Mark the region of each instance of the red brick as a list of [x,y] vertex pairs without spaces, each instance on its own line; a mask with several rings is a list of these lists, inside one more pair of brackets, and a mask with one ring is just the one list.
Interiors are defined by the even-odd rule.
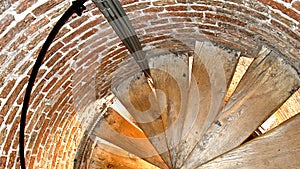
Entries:
[[146,7],[150,6],[150,2],[140,2],[132,4],[131,4],[127,6],[124,7],[124,9],[126,12],[139,11],[137,10],[148,8]]
[[282,31],[286,33],[290,36],[295,39],[299,42],[300,40],[300,36],[299,36],[285,26],[278,22],[274,20],[271,20],[271,24],[276,27],[280,29]]
[[10,40],[11,41],[14,37],[15,39],[16,34],[22,30],[26,28],[30,25],[30,23],[34,21],[36,19],[30,14],[28,14],[22,21],[18,22],[14,28],[10,29],[7,34],[6,33],[2,39],[1,38],[0,45],[0,50],[2,50],[4,46],[6,46]]
[[25,34],[26,36],[31,35],[35,33],[40,29],[40,31],[42,27],[46,25],[46,24],[50,22],[50,20],[46,17],[45,17],[41,19],[35,23],[33,23],[28,27],[27,28]]
[[51,28],[50,27],[48,28],[47,29],[42,31],[42,32],[38,34],[30,40],[30,41],[27,46],[27,49],[30,50],[31,50],[37,46],[39,42],[43,41],[45,38],[46,40],[46,38],[49,33]]
[[76,47],[77,49],[78,43],[79,40],[76,40],[72,42],[65,45],[64,46],[64,47],[60,50],[64,53],[71,49]]
[[7,168],[13,168],[13,166],[15,162],[14,162],[16,158],[16,151],[12,151],[10,154],[9,158],[9,162],[8,163]]
[[168,11],[186,11],[187,9],[187,7],[185,6],[169,6],[164,8]]
[[[4,65],[2,64],[7,61],[8,57],[8,55],[4,54],[0,54],[0,65]],[[1,78],[2,73],[0,76]],[[2,86],[1,84],[0,86]]]
[[167,13],[157,14],[161,17],[172,17],[176,16],[183,17],[197,17],[201,18],[203,17],[203,13],[201,12],[169,12]]
[[154,6],[165,6],[173,4],[176,4],[176,1],[174,0],[165,0],[163,1],[154,1],[152,2]]
[[14,16],[10,14],[6,14],[0,21],[0,34],[2,34],[5,30],[7,27],[8,26],[12,23],[13,20],[14,22]]
[[[48,8],[51,9],[52,9],[48,15],[48,16],[50,19],[51,20],[57,17],[61,17],[62,14],[66,11],[67,11],[67,10],[71,5],[71,1],[68,1],[68,2],[64,4],[65,5],[58,7],[60,8],[56,8],[54,11],[53,8]],[[73,17],[77,17],[77,14],[73,14]],[[58,0],[61,2],[64,0]]]
[[38,158],[36,158],[37,162],[40,162],[43,151],[44,152],[42,147],[39,147],[38,153],[36,157]]
[[18,30],[14,27],[15,28],[11,28],[1,39],[0,44],[0,52],[4,47],[5,46],[9,43],[7,42],[9,42],[13,39],[18,32]]
[[2,169],[6,168],[6,163],[7,157],[3,156],[0,156],[0,168],[4,168]]
[[273,8],[277,9],[281,11],[285,14],[298,21],[299,19],[300,21],[300,14],[296,12],[290,8],[288,8],[281,4],[275,1],[267,0],[258,0],[261,2],[271,6]]
[[208,18],[213,18],[219,20],[223,22],[225,22],[223,21],[231,23],[241,26],[244,26],[242,27],[246,26],[246,23],[243,22],[237,19],[233,18],[223,15],[219,15],[211,13],[207,13],[204,15]]
[[60,58],[62,57],[62,53],[58,52],[56,53],[49,58],[51,59],[47,61],[46,64],[47,67],[50,68],[56,63],[59,59]]
[[4,117],[2,116],[0,116],[0,126],[2,126],[2,124],[4,121]]
[[[7,135],[9,131],[8,127],[5,125],[4,126],[0,131],[1,136],[7,136]],[[0,137],[0,145],[3,145],[5,141],[6,137]]]
[[28,14],[22,21],[18,22],[16,26],[15,27],[19,30],[17,31],[21,31],[28,27],[36,18],[31,14]]
[[98,29],[94,28],[93,29],[89,31],[80,37],[81,40],[85,40],[93,35],[97,32],[98,32]]
[[66,66],[66,62],[70,60],[71,58],[71,57],[75,56],[76,53],[78,53],[77,49],[73,49],[60,60],[52,67],[50,72],[47,74],[45,78],[48,79],[50,79],[52,76],[60,71],[65,64]]
[[2,154],[8,154],[9,150],[10,148],[11,150],[11,146],[14,139],[14,137],[19,126],[20,119],[19,115],[18,117],[16,117],[9,132],[9,133],[6,138],[6,141],[3,148],[4,152],[3,150]]
[[[59,75],[63,75],[64,74],[69,70],[70,70],[70,64],[68,63],[64,65],[63,65],[58,73]],[[70,77],[71,77],[71,76],[70,75]]]
[[10,109],[12,110],[9,112],[9,115],[6,121],[5,122],[6,125],[11,124],[13,120],[16,115],[17,111],[18,113],[19,107],[16,107],[16,106]]
[[62,112],[61,111],[64,107],[68,107],[68,103],[70,99],[71,99],[73,95],[69,93],[63,100],[60,104],[57,109],[58,112]]
[[[81,55],[88,53],[89,49],[85,48],[89,45],[91,49],[98,48],[102,48],[100,47],[105,46],[105,41],[106,43],[107,39],[106,37],[99,38],[101,37],[97,35],[98,36],[94,36],[88,39],[83,43],[78,46],[78,47],[81,51],[79,56],[83,56]],[[78,56],[73,59],[77,60],[78,58]],[[109,34],[113,32],[111,31],[107,32],[109,33]],[[81,50],[82,49],[84,50]]]
[[1,38],[0,49],[0,50],[4,49],[2,48],[7,45],[9,41],[11,41],[14,37],[15,39],[16,34],[22,30],[26,28],[30,25],[30,23],[34,21],[36,19],[30,14],[28,14],[23,20],[17,23],[15,27],[9,30],[8,33],[5,34],[3,38]]
[[300,1],[297,1],[293,2],[292,6],[297,10],[300,11]]
[[[59,80],[48,93],[46,97],[48,99],[52,98],[54,93],[58,90],[59,87],[60,89],[61,85],[71,76],[64,76],[60,79]],[[74,73],[74,70],[69,70],[66,74],[70,73]]]
[[73,28],[75,28],[79,26],[87,20],[90,18],[86,15],[84,15],[80,17],[75,18],[77,19],[73,21],[70,22],[72,23],[68,24]]
[[8,80],[10,81],[6,82],[6,85],[2,91],[0,95],[0,98],[6,98],[8,96],[9,92],[11,92],[13,87],[14,87],[16,80],[15,79],[11,79],[13,80]]
[[172,21],[178,23],[191,22],[192,22],[191,18],[171,18]]
[[20,0],[20,4],[16,7],[16,12],[19,14],[23,12],[37,2],[37,0],[22,0],[21,2]]
[[59,42],[52,44],[52,46],[49,50],[48,48],[47,54],[44,59],[44,62],[48,61],[54,54],[55,53],[60,50],[63,46],[63,43]]
[[41,68],[40,68],[37,75],[36,80],[37,81],[38,81],[42,78],[44,77],[45,73],[46,71],[47,73],[47,69]]
[[77,63],[76,63],[78,67],[80,67],[84,65],[87,61],[93,59],[91,60],[95,60],[98,59],[98,55],[101,50],[101,48],[96,49],[95,51],[93,51],[86,56],[81,59],[82,60],[77,61]]
[[197,5],[198,6],[194,5],[193,5],[190,7],[194,10],[199,11],[212,11],[214,10],[210,7],[206,6],[201,6]]
[[291,0],[282,0],[285,2],[291,3],[293,1]]
[[62,28],[61,28],[59,32],[56,36],[54,40],[54,41],[58,41],[58,39],[62,38],[64,36],[69,32],[70,32],[70,29],[69,29],[65,27],[64,27]]
[[[44,145],[46,149],[49,149],[45,146],[46,144],[44,143],[47,143],[45,142],[50,140],[51,142],[50,138],[52,137],[48,134],[50,133],[50,129],[48,127],[47,130],[43,133],[45,133],[43,138],[42,139],[41,144],[43,147]],[[52,126],[50,124],[49,122],[49,126]]]
[[92,15],[95,16],[101,16],[102,15],[101,11],[97,8],[93,8],[95,9],[91,10]]
[[167,19],[161,19],[157,20],[151,21],[151,25],[158,25],[162,24],[166,24],[170,21]]
[[68,36],[63,39],[63,42],[66,43],[70,42],[73,39],[77,36],[89,29],[95,26],[100,23],[99,20],[96,19],[96,20],[91,21],[88,23],[84,25],[79,28],[74,32]]
[[296,24],[292,21],[290,20],[292,19],[288,19],[282,15],[283,14],[276,12],[278,11],[271,11],[270,14],[272,17],[272,18],[276,18],[276,19],[284,24],[289,27],[295,27]]
[[40,113],[30,111],[27,113],[31,112],[29,113],[31,114],[30,117],[27,115],[26,120],[27,124],[26,125],[26,130],[25,132],[29,134],[32,131],[35,124],[38,119],[38,118],[40,115]]
[[43,79],[37,84],[35,84],[34,88],[32,89],[34,89],[31,94],[31,97],[34,98],[38,95],[39,95],[43,87],[46,82],[47,81]]
[[67,88],[59,97],[58,99],[54,104],[48,114],[47,117],[51,117],[52,115],[57,109],[62,100],[66,97],[65,96],[71,92],[71,88]]
[[131,4],[139,1],[137,0],[122,0],[119,2],[123,5]]
[[52,0],[50,1],[46,1],[46,3],[42,4],[42,5],[32,11],[34,14],[34,15],[38,16],[45,13],[46,12],[51,9],[58,4],[64,0]]
[[44,97],[44,95],[43,94],[39,94],[38,97],[35,98],[34,101],[30,106],[31,108],[35,110],[39,104],[40,104]]
[[32,154],[37,154],[38,148],[39,148],[42,137],[45,135],[44,132],[48,126],[49,122],[49,119],[45,119],[45,120],[40,130],[37,138],[35,143],[33,147]]
[[164,9],[164,7],[152,7],[142,10],[144,13],[153,13],[162,12]]
[[25,84],[26,82],[27,84],[28,78],[29,77],[25,77],[18,85],[15,89],[11,95],[8,99],[4,106],[0,111],[0,115],[6,115],[6,114],[11,107],[12,105],[15,101],[17,97],[20,93],[20,92],[24,86]]
[[34,165],[36,157],[35,156],[31,156],[30,159],[29,168],[34,168]]
[[30,133],[30,137],[28,141],[28,146],[27,147],[28,149],[32,149],[36,138],[37,138],[38,133],[34,131],[35,132]]
[[25,71],[29,69],[33,64],[33,61],[25,61],[24,65],[23,63],[22,65],[16,72],[17,75],[21,75],[25,74]]

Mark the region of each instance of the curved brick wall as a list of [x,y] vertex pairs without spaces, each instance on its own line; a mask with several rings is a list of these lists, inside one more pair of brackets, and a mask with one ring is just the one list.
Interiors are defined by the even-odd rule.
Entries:
[[[27,119],[26,134],[26,160],[28,168],[72,168],[74,159],[85,134],[92,120],[79,118],[84,111],[86,105],[98,99],[105,98],[109,90],[113,72],[118,68],[118,64],[128,58],[128,52],[91,1],[86,3],[87,9],[81,17],[73,16],[60,32],[49,51],[36,81],[33,91]],[[244,56],[255,57],[261,46],[266,45],[281,53],[296,68],[300,71],[300,2],[296,0],[226,0],[204,1],[168,0],[151,2],[131,0],[123,0],[122,2],[146,50],[161,48],[176,52],[191,50],[187,46],[195,39],[208,39],[226,47],[240,50]],[[20,114],[23,98],[30,72],[39,51],[46,37],[58,19],[70,5],[71,1],[57,0],[50,1],[40,0],[5,0],[0,2],[0,62],[1,66],[0,85],[0,153],[0,168],[19,168],[18,147],[18,137]],[[183,46],[181,42],[186,42]]]

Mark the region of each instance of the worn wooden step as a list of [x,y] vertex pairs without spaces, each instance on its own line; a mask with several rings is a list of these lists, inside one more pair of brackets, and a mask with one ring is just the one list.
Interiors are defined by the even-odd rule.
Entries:
[[176,167],[182,166],[188,155],[194,148],[201,137],[217,116],[221,107],[222,107],[224,98],[228,87],[232,78],[238,59],[240,53],[233,51],[228,51],[221,49],[209,42],[196,42],[192,66],[191,81],[187,99],[188,101],[185,114],[185,119],[182,130],[182,135],[178,149],[179,149],[176,163]]
[[226,104],[227,103],[234,92],[240,81],[248,68],[251,64],[253,62],[254,58],[242,57],[243,56],[239,57],[236,69],[235,70],[233,77],[228,88],[227,93],[224,100],[224,104]]
[[299,76],[296,71],[275,52],[268,50],[263,50],[250,66],[246,73],[243,77],[237,88],[224,108],[217,120],[208,130],[199,142],[184,164],[183,168],[194,168],[238,146],[260,125],[275,111],[283,104],[300,85],[300,81]]
[[182,133],[182,129],[184,122],[185,112],[187,104],[187,100],[189,85],[189,79],[188,54],[173,55],[175,54],[169,54],[167,55],[162,55],[150,58],[148,62],[149,62],[151,73],[154,83],[155,93],[156,91],[157,102],[159,105],[161,112],[162,121],[164,125],[168,150],[170,154],[173,169],[176,162],[177,153],[178,149],[177,144],[178,146]]
[[123,105],[130,113],[137,123],[138,125],[143,131],[150,141],[167,165],[171,168],[172,166],[170,155],[168,149],[164,126],[161,115],[161,111],[158,103],[155,91],[149,85],[147,80],[144,75],[140,72],[134,72],[128,77],[117,83],[113,84],[112,89],[113,92]]
[[97,124],[93,131],[93,135],[94,135],[121,148],[130,153],[134,154],[148,162],[161,168],[168,168],[164,162],[160,157],[154,148],[141,130],[128,121],[112,108],[108,108],[107,111]]
[[279,125],[283,122],[296,115],[300,113],[300,87],[281,107],[270,117],[261,125],[259,129],[260,129],[262,133],[264,133],[269,130]]
[[300,113],[264,135],[263,135],[215,159],[199,167],[205,169],[217,169],[228,168],[232,169],[249,168],[298,168],[300,165],[300,125]]
[[134,155],[127,152],[115,146],[101,142],[102,141],[97,141],[92,153],[91,158],[89,162],[89,169],[97,169],[101,168],[102,169],[157,169],[159,168],[155,166],[150,164]]

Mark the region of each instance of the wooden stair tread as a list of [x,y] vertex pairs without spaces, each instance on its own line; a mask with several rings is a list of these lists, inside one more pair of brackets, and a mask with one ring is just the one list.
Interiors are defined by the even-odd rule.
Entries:
[[185,115],[185,111],[187,104],[187,98],[189,83],[188,55],[183,55],[177,56],[172,54],[149,58],[149,61],[151,73],[154,82],[154,86],[158,103],[161,111],[161,115],[165,130],[167,144],[172,162],[172,166],[174,167],[176,160],[178,150],[176,149],[181,137],[181,133],[183,125]]
[[300,166],[300,150],[300,113],[287,121],[286,121],[276,128],[259,137],[211,161],[199,167],[204,169],[227,168],[233,169],[248,168],[296,168]]
[[109,169],[113,168],[122,169],[157,169],[159,168],[155,166],[148,163],[142,159],[139,158],[117,147],[111,146],[98,141],[97,141],[95,146],[93,150],[91,158],[89,162],[89,169],[99,169],[99,167],[102,169]]
[[215,46],[209,42],[196,42],[195,48],[195,52],[193,60],[192,69],[191,84],[188,93],[188,102],[183,130],[184,136],[183,134],[179,146],[179,150],[176,164],[176,168],[182,166],[189,153],[192,151],[201,137],[215,119],[219,112],[219,110],[222,106],[225,95],[233,75],[239,56],[238,52],[228,52]]
[[172,166],[167,144],[166,140],[165,131],[164,125],[162,121],[160,108],[157,102],[156,98],[155,93],[148,83],[146,78],[141,72],[137,72],[122,81],[114,86],[113,85],[112,91],[136,121],[138,125],[143,131],[162,158],[168,166],[168,168]]
[[222,112],[218,119],[217,123],[212,125],[190,155],[183,168],[193,168],[198,166],[240,145],[254,130],[286,101],[292,93],[291,92],[299,87],[300,83],[299,77],[296,71],[273,51],[264,52],[257,58],[252,63],[228,102],[221,112]]
[[148,162],[160,167],[161,168],[167,168],[163,161],[158,154],[155,149],[141,130],[140,130],[135,126],[129,122],[119,114],[113,108],[108,108],[107,112],[105,113],[103,117],[96,126],[93,131],[93,135],[94,135],[123,149],[143,159]]

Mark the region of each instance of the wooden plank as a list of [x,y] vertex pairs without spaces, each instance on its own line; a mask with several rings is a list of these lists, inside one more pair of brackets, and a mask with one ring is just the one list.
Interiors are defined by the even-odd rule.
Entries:
[[174,166],[176,162],[177,152],[178,150],[176,149],[181,137],[182,128],[184,123],[185,112],[187,104],[187,100],[189,85],[189,78],[188,55],[186,54],[176,55],[172,54],[168,54],[150,58],[149,62],[151,70],[151,74],[153,79],[157,99],[161,112],[162,121],[164,125],[165,130],[168,149],[170,153],[170,157],[172,161],[172,166]]
[[300,164],[300,114],[296,115],[296,116],[280,125],[269,132],[229,152],[199,167],[205,169],[228,168],[232,169],[251,168],[298,168]]
[[183,168],[193,168],[198,166],[238,146],[260,125],[289,98],[293,91],[299,87],[300,83],[299,75],[297,73],[294,69],[274,52],[272,50],[268,55],[262,54],[257,58],[253,62],[242,79],[234,93],[222,111],[222,113],[215,124],[213,124],[197,145],[185,163]]
[[112,90],[113,92],[128,111],[136,121],[138,125],[143,131],[157,151],[168,166],[168,167],[172,167],[171,159],[169,153],[165,134],[165,130],[164,125],[162,121],[161,112],[159,105],[157,102],[156,94],[154,90],[148,85],[147,80],[144,75],[140,72],[138,72],[118,83],[112,85]]
[[226,95],[224,100],[224,104],[226,104],[229,100],[231,96],[234,92],[236,88],[246,71],[253,61],[254,59],[255,58],[241,57],[238,59],[238,63],[236,68],[232,79]]
[[201,137],[215,119],[221,109],[226,92],[232,78],[238,60],[239,54],[236,52],[229,52],[216,46],[209,42],[196,42],[194,58],[193,57],[192,72],[191,83],[188,96],[188,103],[184,125],[182,133],[184,133],[181,138],[176,165],[176,167],[182,166],[188,155],[196,145]]
[[159,168],[155,166],[150,164],[134,155],[127,152],[117,147],[112,146],[98,141],[95,146],[93,150],[92,156],[89,163],[89,169],[100,169],[98,168],[105,169],[113,169],[111,168],[118,169],[157,169]]
[[261,126],[261,132],[263,133],[279,125],[283,122],[295,115],[300,113],[300,88],[281,106],[271,117],[269,117]]
[[105,113],[103,118],[97,124],[93,131],[93,135],[105,140],[143,159],[148,162],[160,167],[161,168],[169,168],[165,164],[149,141],[141,130],[129,122],[119,114],[113,108],[108,108],[107,112]]

